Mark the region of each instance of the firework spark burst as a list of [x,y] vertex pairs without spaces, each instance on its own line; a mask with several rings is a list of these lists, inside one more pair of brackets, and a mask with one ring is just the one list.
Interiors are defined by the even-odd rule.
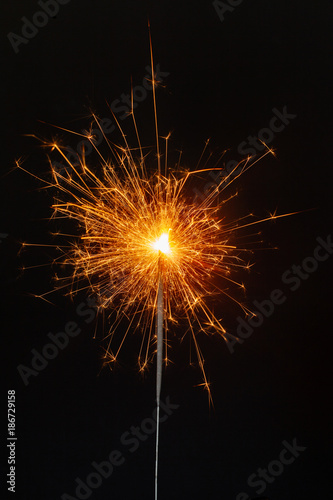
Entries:
[[[84,150],[73,163],[66,154],[66,149],[57,142],[42,141],[43,145],[58,153],[64,161],[64,168],[60,171],[51,164],[52,182],[37,178],[57,193],[53,206],[53,218],[72,218],[78,223],[80,236],[71,238],[71,244],[62,247],[62,264],[70,270],[66,276],[61,278],[58,288],[66,287],[71,282],[70,295],[85,289],[97,298],[99,311],[108,314],[110,323],[103,363],[113,366],[129,333],[139,331],[142,337],[138,360],[139,371],[145,371],[156,352],[157,336],[155,321],[158,310],[163,306],[163,330],[164,364],[168,363],[168,334],[170,326],[182,325],[181,339],[189,332],[194,345],[198,364],[211,402],[210,385],[204,369],[204,358],[198,342],[198,333],[215,334],[226,340],[227,332],[209,304],[209,299],[223,296],[237,303],[246,314],[253,314],[246,306],[237,300],[230,287],[245,289],[244,284],[235,279],[236,270],[251,268],[242,257],[249,249],[237,243],[237,234],[244,228],[291,214],[272,215],[256,221],[251,213],[229,223],[221,209],[238,193],[223,198],[224,190],[265,156],[274,152],[266,146],[266,151],[259,157],[249,157],[243,160],[214,187],[200,203],[189,199],[187,187],[191,177],[208,171],[224,169],[217,166],[200,168],[209,140],[207,141],[195,171],[182,171],[179,167],[171,171],[168,165],[168,143],[170,134],[165,137],[165,148],[161,153],[157,116],[155,88],[160,84],[152,70],[152,87],[157,159],[153,166],[148,165],[149,154],[144,154],[133,109],[133,91],[131,115],[137,142],[137,148],[130,148],[125,134],[111,110],[122,136],[122,145],[115,145],[106,136],[97,115],[91,114],[108,147],[108,158],[103,155],[92,133],[80,134],[61,127],[57,128],[88,139],[99,160],[98,168],[88,166]],[[154,68],[151,42],[151,67]],[[128,321],[124,332],[122,320]],[[26,172],[18,160],[17,166]]]
[[[104,362],[110,366],[114,364],[129,332],[139,331],[143,338],[138,358],[139,371],[145,371],[156,351],[156,333],[154,327],[158,300],[159,280],[162,280],[163,298],[164,362],[168,363],[168,345],[167,334],[171,325],[182,324],[182,338],[185,332],[190,334],[195,347],[196,356],[203,375],[203,385],[210,395],[209,383],[204,368],[204,358],[198,342],[198,333],[203,332],[226,338],[226,330],[209,305],[209,298],[224,296],[236,302],[246,314],[252,313],[228,291],[231,286],[244,289],[244,284],[235,280],[234,272],[251,267],[241,256],[247,250],[234,243],[236,233],[244,228],[264,221],[250,220],[252,214],[228,223],[221,214],[221,206],[238,194],[234,193],[220,203],[221,192],[260,159],[248,158],[239,164],[199,203],[190,200],[185,189],[192,175],[207,171],[203,168],[192,171],[170,173],[166,162],[164,166],[165,175],[161,174],[162,155],[158,146],[157,169],[150,173],[139,137],[133,110],[132,115],[139,146],[136,150],[131,149],[121,128],[124,146],[115,146],[106,138],[97,117],[93,116],[108,146],[112,160],[105,159],[91,134],[86,135],[99,157],[98,173],[87,165],[84,151],[73,164],[67,157],[65,149],[57,143],[43,143],[60,154],[65,162],[65,169],[60,171],[52,166],[52,182],[42,181],[57,192],[53,206],[53,218],[68,218],[77,221],[81,236],[63,250],[62,264],[70,269],[68,275],[61,278],[58,288],[71,284],[71,294],[85,288],[98,299],[99,310],[109,314],[110,324]],[[128,326],[120,339],[116,338],[124,318]],[[265,221],[284,216],[272,214]],[[168,135],[163,157],[167,158]],[[268,148],[262,157],[273,152]],[[134,158],[134,151],[139,152]]]
[[[198,340],[199,333],[217,335],[226,340],[228,333],[214,312],[212,304],[214,297],[235,301],[245,314],[253,314],[229,288],[245,289],[244,284],[236,280],[237,271],[251,268],[242,256],[250,249],[238,244],[237,234],[245,228],[291,214],[278,215],[274,213],[265,219],[257,220],[250,214],[228,223],[226,203],[235,197],[237,193],[224,197],[224,191],[243,174],[265,156],[274,152],[269,148],[258,158],[245,158],[228,174],[199,202],[189,199],[188,186],[193,176],[212,170],[223,170],[223,167],[205,168],[199,168],[207,147],[207,142],[195,171],[183,171],[179,168],[171,171],[168,166],[168,144],[170,133],[165,139],[165,147],[162,155],[157,120],[155,89],[158,83],[152,70],[152,81],[157,160],[149,163],[150,154],[144,154],[133,110],[133,92],[131,113],[138,146],[134,149],[129,146],[126,136],[113,114],[122,136],[122,145],[115,145],[106,137],[98,118],[93,113],[93,118],[108,147],[108,156],[104,155],[92,133],[76,134],[88,139],[99,160],[97,168],[87,165],[84,149],[74,162],[69,160],[65,149],[59,143],[42,141],[43,145],[58,153],[66,163],[61,171],[51,165],[53,181],[41,181],[56,192],[53,207],[53,219],[71,219],[77,222],[80,236],[61,235],[70,238],[70,244],[59,248],[62,252],[61,263],[69,271],[59,279],[58,289],[70,285],[70,295],[82,290],[88,290],[97,300],[99,311],[108,315],[110,327],[104,335],[107,340],[103,363],[112,367],[116,362],[129,332],[139,332],[142,338],[138,359],[139,371],[144,372],[157,352],[156,385],[157,417],[155,471],[155,500],[157,496],[160,391],[162,375],[162,362],[168,363],[168,336],[170,325],[181,331],[181,339],[188,333],[194,345],[198,364],[203,378],[202,386],[207,390],[210,404],[212,402],[210,386],[204,367],[204,358]],[[155,67],[151,50],[151,68]],[[24,170],[21,164],[17,161],[17,166]]]

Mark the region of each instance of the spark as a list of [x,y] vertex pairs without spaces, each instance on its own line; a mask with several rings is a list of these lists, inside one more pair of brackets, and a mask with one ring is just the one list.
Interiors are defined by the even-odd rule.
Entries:
[[[142,373],[149,366],[156,351],[156,333],[154,327],[158,305],[158,289],[163,295],[164,364],[169,361],[169,348],[168,335],[171,325],[182,328],[181,337],[190,333],[203,379],[203,384],[211,400],[210,385],[205,372],[205,360],[200,347],[198,337],[200,333],[217,335],[226,340],[226,329],[209,304],[215,298],[235,301],[246,315],[252,312],[228,289],[232,287],[244,291],[245,285],[236,279],[238,270],[247,270],[253,265],[242,259],[242,254],[250,249],[236,243],[243,238],[241,230],[264,221],[286,216],[274,213],[262,220],[257,220],[250,214],[229,222],[221,211],[237,194],[218,200],[230,180],[231,172],[200,202],[191,201],[186,188],[193,175],[208,171],[204,169],[163,174],[149,166],[138,135],[139,148],[131,149],[121,128],[124,145],[115,145],[106,138],[97,117],[92,116],[104,136],[111,159],[107,159],[97,147],[92,136],[87,137],[99,158],[100,166],[93,168],[87,164],[84,152],[73,161],[67,157],[65,149],[56,142],[49,143],[42,141],[45,146],[49,146],[61,156],[65,163],[61,172],[51,164],[52,182],[36,177],[56,192],[52,218],[77,221],[79,237],[58,231],[54,235],[66,237],[66,244],[54,245],[63,255],[54,260],[68,270],[63,277],[56,277],[58,289],[70,286],[70,296],[84,289],[96,297],[99,311],[108,315],[110,322],[109,330],[104,334],[107,341],[104,357],[105,364],[111,367],[115,364],[129,332],[140,332],[142,340],[138,356],[138,368]],[[246,159],[242,170],[246,170],[259,159]],[[165,156],[167,156],[168,135],[165,139]],[[133,112],[132,114],[135,129],[138,134]],[[124,319],[128,326],[123,331]],[[119,334],[121,322],[123,334]],[[17,166],[27,172],[18,162]]]
[[[56,233],[67,238],[65,245],[55,245],[62,253],[61,267],[69,270],[65,276],[57,277],[58,289],[70,286],[70,296],[85,289],[97,299],[99,312],[108,314],[109,330],[104,334],[107,341],[103,362],[111,367],[115,364],[129,333],[139,332],[142,339],[138,357],[139,372],[146,370],[156,353],[157,336],[154,326],[158,309],[163,308],[163,332],[164,364],[168,363],[170,325],[182,329],[181,338],[188,333],[194,345],[197,361],[202,373],[204,387],[211,403],[210,385],[205,370],[205,360],[198,341],[199,333],[218,335],[227,342],[231,334],[226,332],[221,319],[213,312],[214,297],[224,304],[231,299],[248,315],[253,313],[236,296],[231,287],[244,292],[244,283],[237,281],[237,271],[248,270],[253,265],[243,259],[242,254],[250,250],[244,245],[238,245],[237,235],[243,238],[241,230],[265,221],[278,219],[292,214],[276,215],[276,211],[264,219],[255,220],[252,213],[228,222],[225,205],[237,196],[237,192],[223,198],[224,191],[261,159],[274,152],[269,148],[259,157],[248,157],[242,160],[218,182],[199,203],[188,197],[188,185],[193,176],[213,170],[223,171],[223,167],[207,167],[208,160],[200,167],[209,144],[207,140],[195,170],[182,172],[180,168],[181,152],[174,172],[168,166],[168,145],[170,133],[164,138],[165,148],[161,148],[157,117],[155,88],[159,85],[153,70],[152,79],[157,166],[148,162],[149,153],[144,152],[134,114],[133,91],[131,96],[132,108],[130,112],[138,146],[131,148],[116,116],[112,113],[122,137],[122,144],[115,144],[108,139],[97,116],[93,112],[92,117],[107,146],[107,155],[96,144],[95,137],[90,133],[71,132],[89,141],[98,159],[98,164],[88,165],[84,150],[75,158],[66,156],[66,149],[55,140],[50,142],[41,140],[43,146],[58,154],[64,163],[61,171],[51,164],[52,182],[35,175],[37,179],[56,192],[52,219],[71,219],[77,222],[79,236]],[[16,166],[31,175],[18,161]],[[163,174],[160,163],[165,155]],[[67,132],[71,131],[61,127],[56,127]],[[124,320],[128,323],[124,331]]]

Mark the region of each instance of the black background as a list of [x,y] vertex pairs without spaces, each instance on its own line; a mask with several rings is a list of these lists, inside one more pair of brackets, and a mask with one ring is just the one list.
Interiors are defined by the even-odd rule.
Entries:
[[[317,237],[327,238],[330,233],[331,159],[330,63],[332,46],[330,1],[244,0],[221,21],[211,1],[84,1],[71,0],[26,44],[21,44],[16,55],[6,35],[11,32],[21,35],[22,15],[30,19],[41,8],[31,0],[4,3],[2,11],[3,77],[0,246],[3,364],[6,369],[3,402],[9,389],[17,390],[17,499],[60,499],[65,492],[75,498],[75,478],[85,479],[93,471],[91,463],[105,460],[114,448],[124,452],[125,462],[89,496],[94,499],[153,499],[155,435],[149,436],[133,454],[119,442],[122,434],[151,415],[154,408],[155,375],[153,366],[143,380],[134,368],[138,339],[130,338],[117,371],[101,370],[101,342],[94,340],[95,322],[87,323],[75,310],[86,297],[83,293],[71,301],[57,292],[47,296],[51,303],[32,297],[52,289],[53,268],[48,263],[56,256],[52,248],[33,247],[20,254],[20,241],[50,244],[52,194],[39,181],[21,171],[12,169],[16,159],[22,158],[24,168],[44,178],[48,176],[47,152],[28,133],[51,140],[55,136],[75,149],[77,138],[46,125],[53,124],[79,132],[90,127],[90,108],[103,118],[111,116],[106,103],[129,93],[131,84],[140,86],[150,63],[147,21],[150,17],[155,62],[167,76],[157,94],[160,135],[173,131],[170,149],[183,149],[183,166],[194,169],[207,137],[214,155],[229,148],[226,158],[240,160],[237,145],[269,125],[273,107],[297,115],[269,144],[276,150],[276,158],[267,157],[238,181],[239,195],[227,215],[243,215],[251,211],[264,218],[270,211],[303,213],[262,225],[264,247],[279,246],[279,250],[255,251],[252,272],[245,276],[247,305],[268,298],[273,289],[281,288],[288,299],[241,345],[236,345],[234,355],[219,339],[201,338],[208,378],[212,383],[214,408],[209,408],[206,395],[200,387],[200,369],[189,364],[189,344],[172,341],[172,364],[164,371],[163,398],[180,405],[161,427],[160,447],[159,498],[236,499],[240,492],[258,496],[246,482],[250,474],[278,459],[284,440],[307,447],[263,492],[271,499],[317,498],[331,495],[331,453],[332,442],[330,374],[332,342],[331,287],[332,256],[293,291],[280,281],[283,272],[313,255]],[[48,332],[58,333],[73,319],[83,331],[25,387],[16,366],[31,364],[31,349],[41,350],[48,341]],[[150,95],[137,107],[136,116],[146,145],[154,144],[152,100]],[[219,306],[229,332],[236,333],[238,311],[231,315],[226,302]],[[197,179],[197,189],[203,189],[209,178]],[[20,267],[47,264],[22,272]],[[2,483],[9,467],[4,463]],[[98,338],[102,337],[102,326],[98,323]]]

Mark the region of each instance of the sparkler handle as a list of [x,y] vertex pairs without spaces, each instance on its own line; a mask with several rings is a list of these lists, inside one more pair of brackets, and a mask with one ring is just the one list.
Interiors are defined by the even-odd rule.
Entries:
[[157,297],[157,361],[156,384],[156,400],[157,404],[156,423],[156,440],[155,463],[155,500],[157,500],[157,496],[158,474],[158,457],[159,435],[159,426],[160,420],[159,416],[160,412],[160,395],[161,391],[162,371],[163,340],[163,285],[161,269],[159,264],[158,294]]

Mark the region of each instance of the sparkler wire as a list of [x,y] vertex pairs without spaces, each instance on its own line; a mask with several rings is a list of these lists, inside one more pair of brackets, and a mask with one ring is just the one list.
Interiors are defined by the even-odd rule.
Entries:
[[156,379],[156,401],[157,405],[156,422],[156,439],[155,462],[155,500],[157,500],[158,492],[158,459],[159,437],[159,426],[160,420],[159,416],[160,412],[160,399],[162,376],[162,366],[163,344],[163,324],[164,316],[163,312],[164,308],[163,301],[163,278],[161,268],[161,252],[159,252],[158,281],[157,308],[156,324],[157,328],[157,356]]

